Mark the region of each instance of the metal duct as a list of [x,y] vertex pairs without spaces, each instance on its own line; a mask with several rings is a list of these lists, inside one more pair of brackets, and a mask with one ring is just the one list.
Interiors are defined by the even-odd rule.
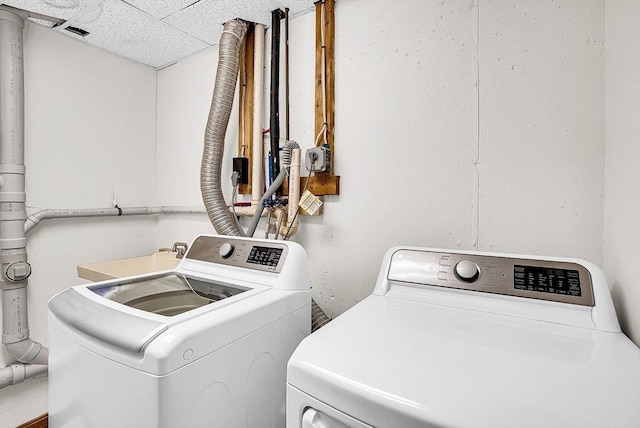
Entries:
[[28,13],[0,6],[0,184],[0,287],[2,291],[3,326],[2,331],[2,342],[10,356],[22,364],[14,364],[0,369],[0,387],[22,382],[29,377],[45,372],[48,358],[48,350],[40,344],[30,339],[27,305],[27,279],[32,271],[27,259],[27,243],[24,225],[26,217],[26,208],[24,152],[24,82],[23,59],[23,26]]
[[314,332],[325,325],[329,323],[331,320],[315,301],[312,300],[312,332]]
[[247,30],[247,24],[241,20],[225,22],[219,45],[219,56],[213,96],[205,133],[203,157],[201,164],[201,176],[200,180],[202,196],[209,218],[218,234],[240,236],[244,234],[239,227],[228,209],[222,192],[221,181],[221,173],[226,131],[232,108],[240,62],[240,52]]

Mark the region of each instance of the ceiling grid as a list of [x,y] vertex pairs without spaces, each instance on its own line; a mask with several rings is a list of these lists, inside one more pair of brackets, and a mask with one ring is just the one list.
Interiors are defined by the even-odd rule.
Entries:
[[[217,44],[225,22],[237,18],[269,25],[272,10],[289,8],[291,17],[313,10],[313,0],[37,0],[1,0],[2,4],[65,21],[61,26],[41,19],[33,19],[37,24],[46,26],[92,45],[158,69],[164,68],[196,52]],[[89,32],[83,36],[64,30],[68,27],[74,27]]]

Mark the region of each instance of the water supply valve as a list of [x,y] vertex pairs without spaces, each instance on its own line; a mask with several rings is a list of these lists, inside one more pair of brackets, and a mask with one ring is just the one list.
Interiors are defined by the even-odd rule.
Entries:
[[7,279],[13,282],[17,282],[25,280],[31,275],[32,271],[31,266],[28,262],[24,261],[19,261],[13,263],[8,266],[5,272],[5,275]]

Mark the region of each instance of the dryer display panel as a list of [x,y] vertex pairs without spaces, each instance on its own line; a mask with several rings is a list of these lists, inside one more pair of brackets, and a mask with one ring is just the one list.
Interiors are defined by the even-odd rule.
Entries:
[[519,265],[514,265],[514,288],[522,290],[542,292],[546,293],[561,294],[575,296],[581,296],[581,291],[579,273],[577,270],[564,269]]
[[144,311],[166,316],[174,316],[202,306],[234,296],[247,290],[246,288],[208,281],[180,274],[169,274],[139,279],[135,279],[107,285],[88,287],[91,291],[107,299]]
[[410,249],[400,249],[394,253],[389,265],[388,277],[389,281],[395,281],[483,292],[589,306],[595,306],[591,276],[586,266],[570,261],[562,261],[527,259],[502,255],[469,254],[439,251],[433,251]]

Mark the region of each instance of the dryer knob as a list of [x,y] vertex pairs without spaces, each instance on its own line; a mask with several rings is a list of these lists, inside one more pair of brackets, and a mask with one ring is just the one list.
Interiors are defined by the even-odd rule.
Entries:
[[478,265],[470,260],[464,260],[459,262],[455,265],[454,272],[456,277],[462,281],[470,283],[475,281],[479,276],[480,271]]
[[225,259],[229,257],[233,254],[234,250],[234,246],[232,244],[228,243],[223,243],[220,248],[219,251],[220,256]]

